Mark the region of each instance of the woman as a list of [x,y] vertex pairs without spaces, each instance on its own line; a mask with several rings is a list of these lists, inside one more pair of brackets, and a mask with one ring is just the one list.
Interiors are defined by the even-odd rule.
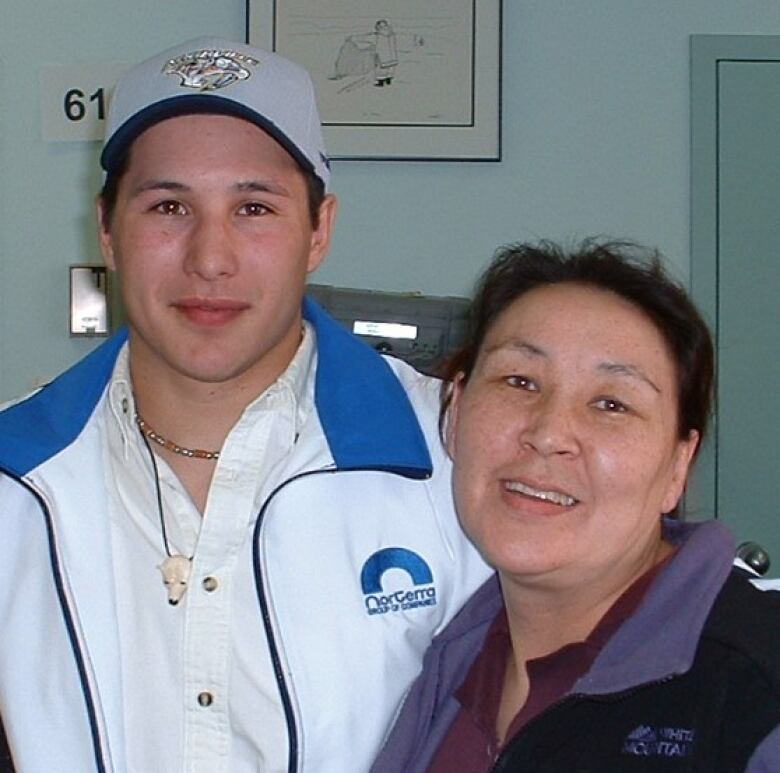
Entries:
[[524,771],[547,773],[659,771],[780,771],[780,595],[755,589],[743,570],[732,569],[734,541],[719,522],[685,523],[667,515],[675,511],[708,421],[713,379],[713,348],[708,330],[686,294],[663,274],[657,255],[648,260],[632,245],[588,242],[568,256],[552,244],[504,248],[483,277],[474,303],[471,340],[453,365],[442,414],[443,434],[454,463],[454,493],[463,528],[497,573],[432,643],[423,668],[373,769],[378,773]]

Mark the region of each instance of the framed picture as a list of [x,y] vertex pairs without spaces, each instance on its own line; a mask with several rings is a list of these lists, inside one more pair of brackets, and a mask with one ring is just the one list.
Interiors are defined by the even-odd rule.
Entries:
[[333,159],[435,160],[500,160],[501,145],[500,120],[501,75],[501,0],[247,0],[247,40],[252,44],[275,51],[306,67],[314,79],[328,151]]

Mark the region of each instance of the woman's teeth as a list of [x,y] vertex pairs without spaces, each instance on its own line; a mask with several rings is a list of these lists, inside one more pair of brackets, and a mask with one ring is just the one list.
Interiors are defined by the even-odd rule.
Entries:
[[574,498],[561,492],[538,490],[520,482],[512,481],[507,481],[504,486],[507,490],[563,506],[568,507],[573,506],[578,501]]

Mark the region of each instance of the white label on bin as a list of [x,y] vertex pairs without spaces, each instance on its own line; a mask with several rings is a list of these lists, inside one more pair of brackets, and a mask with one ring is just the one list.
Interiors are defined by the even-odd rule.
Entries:
[[368,335],[377,337],[401,339],[416,340],[418,328],[414,325],[373,321],[368,321],[356,320],[353,325],[353,333],[361,335]]

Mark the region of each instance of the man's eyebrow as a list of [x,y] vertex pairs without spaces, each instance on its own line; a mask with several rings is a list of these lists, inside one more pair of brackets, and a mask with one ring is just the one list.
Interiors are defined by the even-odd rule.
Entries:
[[267,193],[284,196],[290,196],[289,190],[283,185],[271,181],[259,180],[247,180],[235,184],[234,188],[238,191],[243,192],[252,192]]
[[630,363],[610,362],[604,362],[597,365],[597,370],[611,374],[635,378],[646,383],[655,391],[660,394],[661,390],[640,368]]
[[182,183],[170,180],[160,179],[150,179],[140,183],[131,190],[131,195],[136,196],[148,191],[160,190],[163,191],[184,191],[189,190],[188,186]]
[[[238,192],[252,192],[267,193],[284,196],[290,196],[289,190],[284,186],[275,182],[260,180],[248,180],[235,183],[232,188]],[[149,179],[138,184],[132,191],[132,195],[139,195],[148,191],[160,191],[183,192],[191,190],[191,187],[184,183],[172,180],[160,179]]]

